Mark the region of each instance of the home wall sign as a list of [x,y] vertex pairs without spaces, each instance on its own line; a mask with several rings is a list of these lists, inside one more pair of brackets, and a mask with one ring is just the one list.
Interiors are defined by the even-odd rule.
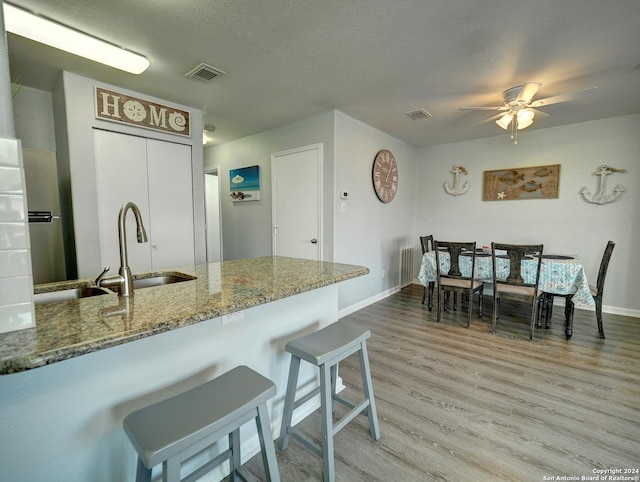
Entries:
[[484,179],[483,200],[487,201],[506,200],[559,198],[559,186],[560,164],[552,165],[484,171]]
[[609,175],[613,173],[626,173],[626,169],[618,169],[605,165],[603,165],[598,167],[593,174],[599,176],[598,190],[593,196],[586,187],[583,187],[580,192],[586,201],[590,203],[603,204],[610,203],[620,196],[624,191],[624,187],[620,184],[617,185],[611,193],[607,193],[606,178]]
[[464,194],[468,191],[470,185],[469,181],[466,181],[463,186],[460,186],[460,174],[468,174],[467,170],[462,166],[454,166],[452,173],[454,174],[454,186],[451,188],[447,181],[442,185],[447,193],[456,196]]
[[95,87],[95,100],[96,118],[116,122],[187,137],[191,137],[190,126],[190,112],[121,93]]
[[259,166],[256,165],[248,167],[229,170],[230,182],[230,195],[233,201],[256,201],[260,199],[260,189]]

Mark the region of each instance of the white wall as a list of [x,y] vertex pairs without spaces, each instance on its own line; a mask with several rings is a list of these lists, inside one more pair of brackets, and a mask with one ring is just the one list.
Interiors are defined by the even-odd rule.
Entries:
[[[366,266],[370,269],[370,274],[340,285],[339,296],[339,307],[343,309],[398,288],[400,281],[400,248],[409,245],[418,245],[414,239],[415,205],[415,165],[416,149],[411,146],[338,111],[336,118],[336,178],[335,195],[336,205],[335,246],[335,261]],[[392,202],[385,204],[378,200],[373,189],[372,178],[372,166],[376,153],[382,149],[388,149],[393,153],[398,165],[399,177],[397,194]],[[339,198],[340,191],[350,192],[349,199],[344,201]]]
[[[219,171],[221,191],[221,217],[223,256],[225,260],[272,255],[271,217],[272,209],[271,182],[271,153],[323,142],[324,162],[324,194],[323,255],[325,260],[329,261],[333,260],[333,218],[334,200],[333,196],[334,172],[334,112],[330,111],[286,126],[250,136],[231,142],[205,149],[204,154],[205,168],[220,165]],[[229,195],[230,191],[229,170],[254,165],[260,166],[260,201],[233,203]]]
[[[371,268],[371,275],[339,284],[339,308],[344,309],[399,288],[399,253],[401,247],[414,244],[413,235],[415,176],[415,148],[335,110],[293,124],[221,145],[205,149],[205,166],[219,165],[222,184],[221,203],[224,259],[271,255],[271,206],[270,153],[320,142],[324,143],[324,260],[363,265]],[[398,194],[392,203],[384,204],[377,199],[373,190],[371,176],[372,163],[377,152],[384,148],[392,150],[398,162],[400,177]],[[234,204],[229,197],[228,169],[256,165],[261,167],[261,199],[257,202]],[[342,201],[339,197],[340,190],[348,190],[351,195],[342,213]]]
[[[507,135],[420,149],[417,158],[417,179],[415,237],[430,234],[441,240],[467,240],[485,244],[495,241],[520,243],[529,242],[544,242],[546,252],[578,254],[584,263],[589,282],[595,285],[600,261],[608,239],[615,241],[616,245],[609,268],[603,304],[621,313],[638,316],[640,305],[637,289],[640,284],[640,258],[636,255],[640,234],[640,115],[627,116],[520,133],[517,146],[513,144]],[[542,200],[482,201],[483,171],[512,167],[538,166],[548,164],[561,164],[559,198]],[[592,174],[602,164],[628,170],[627,174],[611,174],[608,180],[608,191],[621,183],[627,191],[613,203],[602,205],[587,203],[578,192],[585,186],[594,194],[597,190],[597,177]],[[457,197],[449,195],[443,189],[443,182],[453,183],[451,171],[454,165],[463,165],[470,173],[462,178],[472,183],[468,193]]]
[[14,112],[16,135],[22,142],[22,147],[50,151],[56,151],[54,128],[54,121],[52,93],[25,86],[22,86],[18,92],[14,99]]

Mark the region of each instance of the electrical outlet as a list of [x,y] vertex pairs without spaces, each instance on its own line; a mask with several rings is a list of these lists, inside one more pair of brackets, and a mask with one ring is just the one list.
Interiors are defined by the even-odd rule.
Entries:
[[386,278],[386,269],[383,269],[382,272],[382,278]]

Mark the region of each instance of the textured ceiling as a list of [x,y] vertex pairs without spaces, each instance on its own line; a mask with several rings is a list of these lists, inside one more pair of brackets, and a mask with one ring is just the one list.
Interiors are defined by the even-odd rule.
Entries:
[[[549,114],[528,129],[542,128],[640,112],[640,1],[634,0],[266,0],[100,0],[12,0],[18,5],[147,56],[152,66],[140,76],[123,73],[8,34],[11,72],[22,75],[25,85],[49,91],[61,69],[205,111],[205,123],[215,125],[212,142],[221,143],[280,126],[335,108],[354,118],[418,147],[497,135],[507,135],[493,123],[477,123],[491,116],[492,112],[460,111],[459,107],[501,105],[503,90],[529,81],[543,84],[534,100],[596,86],[597,94],[540,109]],[[202,61],[227,73],[206,84],[184,76]],[[424,108],[434,117],[417,121],[410,119],[404,112]]]

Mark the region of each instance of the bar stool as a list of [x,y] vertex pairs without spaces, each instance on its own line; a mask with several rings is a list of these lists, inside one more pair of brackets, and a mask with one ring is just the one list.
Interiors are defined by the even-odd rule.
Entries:
[[[368,416],[370,432],[373,439],[378,440],[380,436],[366,345],[366,341],[371,335],[370,331],[344,322],[338,321],[316,332],[288,342],[284,349],[291,354],[291,360],[280,435],[277,443],[280,450],[287,449],[290,434],[323,459],[323,478],[325,482],[335,480],[334,459],[334,446],[333,437],[361,412]],[[358,351],[365,400],[357,405],[336,395],[337,363]],[[322,446],[318,445],[291,425],[293,411],[319,393],[321,397]],[[301,359],[320,368],[320,386],[296,400],[297,381]],[[332,415],[335,400],[352,409],[334,424]]]
[[228,434],[229,448],[187,476],[183,481],[194,481],[226,460],[230,461],[231,480],[236,481],[238,475],[247,480],[251,480],[248,473],[241,466],[240,441],[240,426],[251,420],[256,420],[265,472],[269,481],[280,481],[266,401],[276,394],[276,388],[273,382],[245,366],[239,366],[208,382],[182,393],[131,413],[123,421],[124,429],[138,454],[136,482],[147,482],[151,480],[152,467],[163,462],[163,482],[179,481],[181,460],[186,449],[191,454],[204,449]]

